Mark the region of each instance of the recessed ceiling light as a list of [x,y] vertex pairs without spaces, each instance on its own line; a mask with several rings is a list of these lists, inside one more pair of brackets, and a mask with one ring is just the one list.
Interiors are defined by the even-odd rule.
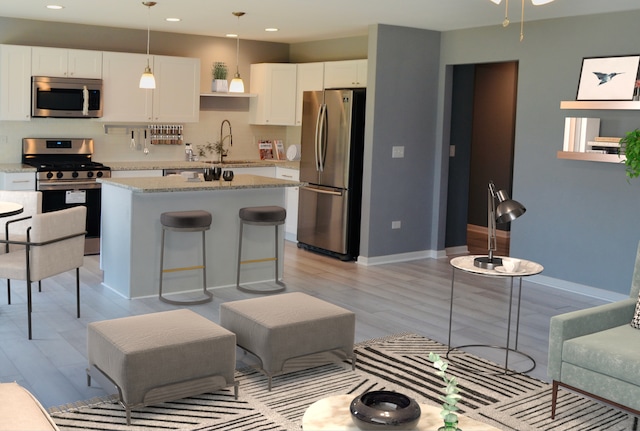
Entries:
[[63,6],[59,5],[47,5],[46,7],[49,9],[55,10],[59,10],[64,8]]
[[265,31],[268,32],[276,32],[280,30],[277,28],[265,28]]
[[179,18],[166,18],[166,21],[169,22],[179,22],[182,20]]

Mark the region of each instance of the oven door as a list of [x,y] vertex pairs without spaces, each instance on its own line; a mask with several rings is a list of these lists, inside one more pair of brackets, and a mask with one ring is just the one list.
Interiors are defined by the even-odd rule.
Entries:
[[99,187],[79,188],[70,188],[64,189],[42,190],[42,208],[43,212],[49,212],[69,208],[75,206],[84,205],[87,209],[85,254],[98,254],[100,249],[100,226],[101,204],[101,190]]

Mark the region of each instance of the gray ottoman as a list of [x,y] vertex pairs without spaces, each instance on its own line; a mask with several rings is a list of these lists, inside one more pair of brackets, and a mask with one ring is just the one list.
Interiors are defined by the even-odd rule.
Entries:
[[88,385],[94,378],[106,391],[117,390],[120,402],[126,410],[127,424],[130,424],[132,408],[155,404],[213,391],[232,385],[237,399],[238,387],[234,379],[235,365],[236,338],[234,334],[192,311],[183,309],[90,323],[88,327]]
[[269,390],[271,390],[272,376],[282,372],[286,361],[291,359],[322,352],[339,351],[352,360],[352,368],[355,368],[355,354],[353,350],[355,327],[355,313],[303,293],[296,292],[224,303],[220,305],[220,325],[236,334],[238,346],[257,356],[261,361],[262,369],[268,377]]

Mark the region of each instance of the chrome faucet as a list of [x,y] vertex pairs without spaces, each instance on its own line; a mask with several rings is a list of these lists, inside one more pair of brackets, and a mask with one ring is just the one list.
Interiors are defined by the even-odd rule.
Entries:
[[[223,161],[223,157],[227,156],[226,155],[226,151],[224,151],[224,143],[225,139],[229,138],[229,145],[231,146],[233,145],[232,130],[231,124],[229,120],[227,119],[226,119],[222,121],[220,129],[220,160],[221,164]],[[229,134],[225,136],[223,136],[224,124],[227,123],[228,125],[229,130]]]

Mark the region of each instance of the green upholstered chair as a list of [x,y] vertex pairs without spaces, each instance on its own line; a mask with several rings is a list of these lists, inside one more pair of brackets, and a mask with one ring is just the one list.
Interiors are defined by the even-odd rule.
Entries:
[[559,386],[583,394],[635,414],[634,429],[636,429],[640,408],[640,330],[630,326],[633,317],[640,288],[640,244],[637,253],[629,299],[551,317],[549,340],[548,375],[553,381],[552,404],[552,419],[555,415],[557,394]]

